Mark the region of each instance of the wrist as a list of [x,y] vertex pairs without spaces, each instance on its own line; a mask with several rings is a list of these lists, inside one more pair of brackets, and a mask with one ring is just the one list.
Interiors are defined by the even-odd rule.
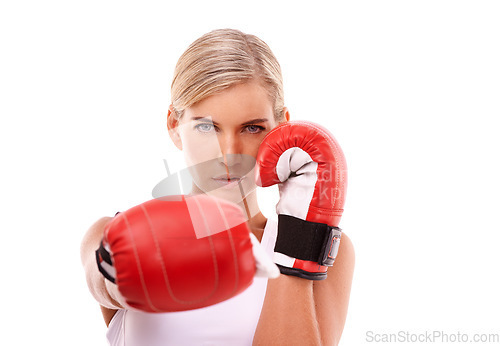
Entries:
[[278,215],[278,233],[275,248],[274,261],[278,266],[282,274],[295,276],[310,280],[322,280],[326,279],[328,267],[333,265],[338,250],[341,234],[341,229],[337,227],[332,227],[326,224],[307,221],[288,215]]

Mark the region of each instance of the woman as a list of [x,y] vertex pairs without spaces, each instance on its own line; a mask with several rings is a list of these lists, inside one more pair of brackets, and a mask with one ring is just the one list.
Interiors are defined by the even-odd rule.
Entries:
[[[226,29],[213,31],[197,39],[179,59],[174,74],[171,93],[172,103],[169,108],[167,122],[170,136],[177,147],[183,152],[193,179],[193,194],[204,193],[227,199],[239,205],[246,214],[251,231],[271,255],[276,239],[276,222],[266,219],[259,209],[252,171],[260,144],[267,133],[279,124],[290,119],[289,111],[284,105],[283,87],[280,66],[268,46],[259,38],[234,30]],[[346,317],[354,264],[354,251],[349,239],[344,233],[337,258],[325,281],[313,281],[286,275],[270,280],[256,278],[251,287],[241,294],[229,300],[210,307],[191,311],[161,314],[148,314],[123,309],[113,298],[112,286],[105,282],[95,268],[94,252],[103,234],[103,228],[111,218],[102,218],[91,227],[82,243],[82,256],[90,289],[100,304],[106,324],[109,326],[108,337],[112,345],[139,343],[145,344],[223,344],[234,345],[259,344],[336,345],[339,341]]]

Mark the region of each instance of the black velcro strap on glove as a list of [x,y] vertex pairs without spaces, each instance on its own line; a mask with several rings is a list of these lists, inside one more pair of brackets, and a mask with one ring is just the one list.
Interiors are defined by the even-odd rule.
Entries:
[[113,265],[112,262],[110,254],[105,248],[102,241],[101,242],[99,247],[95,252],[97,265],[99,270],[104,277],[113,283],[116,283],[114,278],[111,273],[108,272],[104,267],[102,263],[104,262],[111,266]]
[[292,216],[279,214],[278,217],[278,233],[275,247],[275,251],[297,259],[315,262],[324,266],[332,266],[338,249],[338,244],[340,240],[341,229],[324,224],[307,221]]
[[[107,279],[113,283],[117,283],[115,278],[116,274],[113,264],[112,260],[111,255],[104,245],[102,239],[99,248],[95,252],[96,256],[96,260],[99,272]],[[114,216],[115,218],[121,211],[117,211]]]

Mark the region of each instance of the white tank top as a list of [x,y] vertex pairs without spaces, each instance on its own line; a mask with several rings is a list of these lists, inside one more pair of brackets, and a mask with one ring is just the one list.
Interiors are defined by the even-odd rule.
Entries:
[[[111,346],[125,346],[190,345],[251,345],[260,315],[267,286],[267,278],[256,277],[251,285],[242,293],[226,301],[204,308],[189,311],[166,313],[150,313],[121,309],[116,312],[111,321],[106,336]],[[272,259],[277,232],[277,220],[267,219],[261,244]]]

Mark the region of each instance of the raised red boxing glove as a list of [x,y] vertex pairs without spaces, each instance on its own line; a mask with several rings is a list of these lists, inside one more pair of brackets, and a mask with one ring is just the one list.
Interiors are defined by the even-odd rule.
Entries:
[[338,249],[342,230],[338,227],[343,210],[347,185],[347,167],[342,149],[331,133],[319,125],[304,121],[289,121],[279,125],[268,133],[261,144],[257,157],[256,168],[256,180],[258,185],[264,187],[279,184],[280,199],[276,207],[278,215],[278,234],[276,242],[274,260],[283,274],[292,275],[313,280],[324,280],[327,276],[327,267],[333,265]]
[[256,270],[256,262],[253,252],[249,229],[241,209],[236,205],[226,201],[205,195],[185,196],[169,196],[151,200],[120,213],[106,226],[100,248],[95,252],[99,269],[104,276],[116,284],[128,307],[148,312],[165,312],[191,310],[211,305],[233,297],[247,288],[253,280]]

